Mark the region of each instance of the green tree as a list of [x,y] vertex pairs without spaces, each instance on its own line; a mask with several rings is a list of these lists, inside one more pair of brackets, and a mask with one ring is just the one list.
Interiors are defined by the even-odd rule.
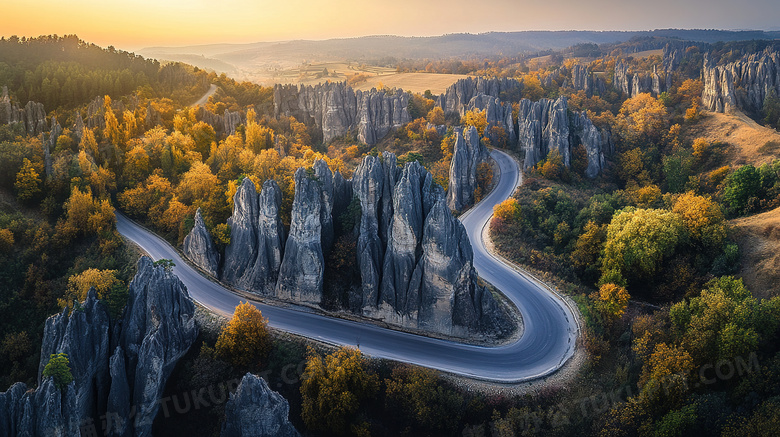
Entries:
[[385,403],[387,411],[396,413],[398,418],[403,418],[402,422],[407,425],[414,423],[419,428],[444,434],[449,434],[453,433],[460,420],[464,404],[464,398],[454,391],[442,386],[436,373],[432,370],[404,365],[399,365],[393,369],[391,378],[385,379],[386,391],[386,398]]
[[723,199],[732,215],[741,215],[751,212],[753,208],[753,200],[759,196],[759,192],[761,188],[761,177],[757,169],[752,165],[743,165],[726,178],[723,194]]
[[658,272],[662,262],[673,254],[684,235],[682,221],[678,215],[668,211],[655,209],[637,209],[629,207],[615,214],[607,229],[607,236],[604,249],[601,284],[610,282],[620,285],[625,285],[627,280],[634,281],[650,279]]
[[67,354],[63,353],[56,354],[51,354],[50,359],[44,368],[43,373],[44,378],[52,377],[57,388],[61,390],[73,381],[73,377],[71,371]]
[[379,383],[377,376],[368,372],[365,360],[358,349],[347,347],[343,347],[323,358],[312,349],[309,350],[300,390],[302,397],[302,417],[309,429],[316,431],[324,431],[339,435],[345,435],[356,430],[356,415],[362,403],[373,396],[378,389]]

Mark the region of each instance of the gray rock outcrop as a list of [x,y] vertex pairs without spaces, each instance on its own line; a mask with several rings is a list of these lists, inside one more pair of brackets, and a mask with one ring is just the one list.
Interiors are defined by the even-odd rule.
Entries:
[[139,436],[151,435],[151,426],[160,406],[159,400],[176,363],[188,350],[198,335],[198,329],[194,317],[195,309],[184,285],[173,273],[162,266],[155,266],[148,257],[142,257],[138,263],[136,275],[129,285],[128,292],[129,296],[123,319],[123,324],[119,342],[125,354],[127,378],[132,394],[132,405],[136,407],[134,435]]
[[780,96],[780,53],[767,50],[762,52],[749,54],[734,62],[718,66],[708,54],[705,55],[702,72],[704,87],[702,95],[702,102],[705,109],[716,112],[729,112],[736,109],[741,109],[752,114],[758,114],[762,109],[766,97],[772,93]]
[[487,161],[489,154],[480,141],[479,133],[475,127],[469,126],[463,134],[457,129],[453,156],[450,167],[450,175],[447,193],[447,205],[451,210],[460,211],[474,203],[474,192],[477,187],[477,170],[479,164]]
[[332,215],[335,201],[334,184],[334,176],[327,164],[324,160],[316,160],[313,166],[314,175],[320,186],[321,192],[320,200],[321,204],[320,214],[321,230],[321,243],[323,254],[328,254],[333,244],[334,236],[334,228]]
[[240,289],[261,294],[273,294],[281,265],[284,243],[284,229],[279,216],[281,205],[281,191],[275,181],[266,181],[260,194],[257,194],[254,183],[246,177],[234,196],[234,207],[232,216],[227,220],[231,230],[231,240],[225,251],[225,258],[222,270],[222,280]]
[[437,101],[437,105],[443,109],[445,114],[456,113],[462,116],[468,109],[469,102],[477,95],[482,94],[506,101],[511,101],[513,96],[519,96],[520,92],[523,88],[523,83],[515,79],[507,78],[486,78],[480,77],[470,78],[461,79],[446,89],[445,93],[440,96]]
[[322,225],[321,220],[322,200],[322,192],[320,183],[314,174],[308,175],[306,169],[300,168],[295,172],[295,196],[292,207],[290,232],[287,241],[276,287],[276,296],[283,299],[319,304],[322,299],[322,294],[324,267],[324,260],[322,246]]
[[242,379],[235,392],[230,395],[230,399],[225,406],[225,417],[220,436],[225,437],[295,437],[300,435],[289,421],[289,404],[283,397],[269,388],[265,380],[248,372]]
[[92,287],[80,309],[73,309],[69,314],[67,309],[55,316],[48,318],[45,325],[38,375],[39,386],[43,381],[43,371],[52,354],[63,353],[67,354],[71,371],[75,381],[75,396],[79,420],[95,416],[98,411],[104,411],[110,379],[106,365],[110,356],[109,315],[104,305],[98,301],[96,290]]
[[321,133],[324,143],[352,131],[361,142],[370,145],[375,144],[391,130],[399,127],[411,121],[407,108],[411,95],[400,90],[380,91],[374,89],[367,91],[355,91],[344,83],[329,83],[310,86],[276,85],[274,89],[274,106],[275,116],[293,116],[308,126],[316,126]]
[[201,209],[198,207],[194,219],[194,225],[191,231],[185,238],[183,244],[183,252],[188,259],[205,272],[214,277],[218,277],[219,261],[219,253],[215,247],[201,215]]
[[109,361],[109,371],[111,382],[106,411],[107,421],[110,417],[111,423],[109,436],[124,437],[131,435],[131,427],[132,423],[130,402],[131,396],[131,390],[127,375],[125,364],[125,354],[121,347],[118,345]]
[[550,150],[558,150],[562,157],[566,166],[570,165],[570,159],[571,153],[568,140],[569,132],[567,109],[567,101],[565,97],[561,97],[556,100],[541,99],[535,103],[524,98],[520,103],[518,121],[519,143],[525,154],[524,170],[532,167],[541,160],[545,158]]
[[44,379],[36,390],[27,390],[26,384],[20,383],[14,384],[5,392],[0,394],[0,434],[7,436],[37,436],[68,437],[80,435],[80,418],[77,405],[75,383],[74,381],[62,390],[56,387],[53,378],[49,377]]
[[[356,171],[353,179],[355,192],[361,202],[361,220],[357,249],[357,259],[362,279],[363,315],[407,328],[461,337],[485,336],[492,337],[503,335],[508,324],[505,314],[495,303],[489,293],[476,286],[476,274],[471,266],[472,258],[471,246],[462,224],[450,214],[443,191],[433,180],[431,175],[417,162],[407,163],[389,194],[393,206],[386,244],[380,239],[378,223],[388,179],[384,176],[388,170],[377,158],[367,156]],[[389,156],[384,156],[384,163],[396,162]],[[443,303],[448,299],[452,300],[450,304]],[[453,255],[454,249],[461,250]],[[497,321],[486,320],[492,317]]]
[[8,91],[7,86],[3,86],[0,96],[0,125],[8,125],[20,123],[24,128],[27,134],[33,136],[41,134],[49,130],[43,103],[28,101],[24,107],[20,107],[20,103],[11,101]]
[[378,300],[378,293],[380,285],[384,250],[379,234],[379,224],[383,191],[384,173],[382,164],[377,157],[366,156],[355,171],[352,180],[353,191],[361,203],[361,214],[358,239],[356,247],[356,258],[361,277],[361,283],[363,299],[363,307],[373,307]]

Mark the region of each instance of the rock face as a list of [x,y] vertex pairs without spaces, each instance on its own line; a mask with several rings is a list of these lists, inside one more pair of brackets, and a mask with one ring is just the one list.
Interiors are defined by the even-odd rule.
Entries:
[[322,195],[321,182],[317,180],[315,174],[308,175],[306,169],[300,168],[295,172],[295,196],[292,208],[290,232],[285,248],[284,258],[280,268],[278,281],[276,285],[276,294],[279,298],[317,304],[321,302],[324,270],[324,260],[322,246]]
[[219,261],[219,253],[216,249],[213,243],[210,235],[201,216],[201,209],[198,208],[195,215],[193,228],[185,238],[183,244],[183,251],[187,258],[200,268],[212,276],[218,277]]
[[138,263],[138,272],[130,284],[128,302],[124,315],[122,330],[119,343],[125,353],[127,380],[130,384],[132,395],[132,405],[136,406],[136,420],[135,435],[149,435],[153,420],[159,408],[159,401],[166,383],[176,363],[187,351],[197,337],[198,331],[194,318],[194,305],[189,298],[186,288],[174,274],[161,266],[154,266],[149,258],[143,256]]
[[[122,323],[116,325],[112,334],[108,314],[92,289],[81,308],[50,317],[46,323],[42,348],[41,371],[51,353],[67,353],[74,381],[62,390],[55,386],[52,378],[39,377],[39,388],[28,391],[24,384],[16,384],[0,395],[0,436],[77,436],[84,432],[94,435],[101,426],[101,417],[110,420],[111,436],[149,436],[163,390],[176,362],[185,354],[197,336],[193,305],[183,284],[170,272],[163,267],[154,266],[149,258],[143,257],[138,264],[138,272],[129,287],[129,296]],[[110,343],[119,343],[112,354],[109,348]]]
[[68,355],[70,367],[75,380],[75,396],[79,419],[94,417],[98,411],[104,411],[110,379],[106,365],[110,356],[109,341],[109,315],[105,307],[98,300],[94,287],[89,292],[81,310],[73,310],[68,314],[67,309],[58,315],[51,317],[46,321],[39,365],[38,384],[42,384],[44,367],[48,363],[51,354],[64,353]]
[[28,391],[26,385],[22,383],[16,383],[5,392],[0,394],[0,434],[7,436],[58,436],[67,437],[80,435],[80,420],[76,397],[75,382],[71,383],[61,391],[54,383],[50,377],[43,380],[37,389]]
[[462,115],[468,110],[468,105],[474,97],[480,94],[500,99],[503,101],[509,101],[523,89],[523,84],[515,79],[503,78],[489,78],[478,77],[461,79],[449,87],[439,98],[437,104],[444,110],[445,114],[454,113]]
[[525,153],[524,170],[530,168],[546,157],[550,150],[558,150],[564,160],[565,165],[569,165],[571,155],[568,140],[569,131],[568,127],[567,104],[565,97],[561,97],[556,100],[541,99],[535,103],[525,99],[521,100],[519,110],[518,122],[519,142],[520,146]]
[[357,138],[365,144],[372,145],[381,139],[392,129],[397,128],[411,121],[407,108],[411,95],[400,90],[387,92],[374,89],[367,91],[355,91],[344,83],[326,83],[313,86],[276,85],[274,89],[274,104],[275,116],[292,116],[309,126],[316,126],[322,134],[322,141],[327,142],[351,131],[357,134]]
[[222,116],[207,110],[204,106],[200,106],[196,116],[197,120],[209,124],[214,130],[217,135],[230,135],[235,134],[237,127],[242,124],[247,124],[246,115],[240,112],[231,112],[226,109]]
[[[394,171],[383,166],[396,160],[386,155],[383,160],[369,156],[364,158],[354,175],[354,190],[361,203],[361,218],[357,248],[357,259],[362,279],[363,304],[362,313],[367,316],[410,329],[419,329],[440,334],[463,337],[479,336],[494,337],[505,334],[509,323],[504,312],[497,306],[491,295],[476,285],[476,275],[473,268],[471,247],[464,227],[451,215],[442,188],[434,183],[430,174],[416,162],[407,163],[390,191],[385,189],[389,183],[386,173]],[[381,241],[379,223],[384,211],[385,195],[391,196],[392,208],[386,242]]]
[[587,176],[592,178],[599,174],[605,163],[605,157],[612,153],[612,143],[609,133],[596,128],[584,113],[573,112],[571,121],[565,96],[554,101],[545,99],[534,102],[524,99],[520,102],[518,122],[519,146],[525,152],[524,170],[531,168],[546,157],[551,150],[557,150],[563,159],[564,164],[569,166],[571,162],[572,148],[581,144],[585,147],[588,157]]
[[447,205],[451,210],[460,211],[474,203],[474,192],[477,187],[477,169],[479,164],[488,160],[489,154],[482,144],[476,127],[470,126],[463,135],[460,131],[456,131],[456,138],[453,157],[451,162],[449,184],[447,194]]
[[25,132],[29,135],[38,135],[49,130],[43,103],[29,101],[22,109],[17,102],[12,102],[9,95],[7,87],[3,85],[0,97],[0,124],[5,125],[20,123],[24,126]]
[[717,66],[709,55],[705,55],[702,73],[704,84],[702,99],[703,106],[710,111],[719,112],[729,112],[735,109],[741,109],[754,114],[759,113],[763,107],[764,99],[773,92],[780,96],[780,53],[767,50],[763,52],[746,55],[740,60],[725,65]]
[[225,421],[222,427],[220,436],[225,437],[298,437],[299,433],[288,420],[289,410],[289,404],[282,396],[271,390],[263,379],[248,372],[242,379],[235,393],[231,394],[230,398],[225,407]]
[[236,287],[247,291],[264,294],[273,294],[282,260],[284,240],[284,229],[279,216],[281,204],[281,191],[275,181],[266,181],[259,197],[254,184],[249,178],[245,178],[234,196],[234,207],[232,216],[227,220],[231,230],[231,240],[225,251],[225,259],[222,271],[222,280]]

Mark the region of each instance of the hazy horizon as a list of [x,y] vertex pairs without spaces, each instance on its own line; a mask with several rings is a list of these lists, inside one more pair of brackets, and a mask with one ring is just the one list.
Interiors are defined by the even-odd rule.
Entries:
[[27,36],[76,34],[82,39],[100,45],[133,51],[152,46],[180,46],[210,44],[230,44],[298,40],[321,40],[379,35],[412,36],[423,37],[457,33],[582,30],[593,31],[637,31],[670,28],[736,30],[774,30],[778,28],[776,17],[780,15],[780,3],[770,0],[749,0],[739,3],[723,0],[655,1],[649,9],[647,3],[634,0],[603,0],[584,2],[569,0],[553,3],[536,2],[524,4],[509,0],[485,0],[474,8],[474,3],[461,0],[418,2],[410,0],[398,0],[390,4],[370,4],[356,0],[338,0],[326,3],[312,0],[292,0],[271,4],[242,0],[227,0],[217,5],[201,0],[172,0],[164,2],[149,0],[125,1],[118,5],[96,0],[75,0],[67,3],[50,0],[38,0],[33,13],[27,1],[9,0],[4,6],[5,23],[2,36]]

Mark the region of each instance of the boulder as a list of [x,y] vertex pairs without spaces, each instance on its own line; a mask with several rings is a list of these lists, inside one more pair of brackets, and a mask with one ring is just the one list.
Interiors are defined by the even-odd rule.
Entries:
[[214,277],[218,277],[219,259],[219,253],[213,243],[202,217],[200,208],[198,208],[194,218],[194,225],[191,231],[185,238],[183,244],[183,252],[188,259],[205,272]]
[[264,379],[248,372],[242,379],[235,392],[230,395],[230,399],[225,406],[225,421],[222,426],[220,436],[225,437],[295,437],[300,435],[289,421],[289,404],[282,396],[270,389]]

